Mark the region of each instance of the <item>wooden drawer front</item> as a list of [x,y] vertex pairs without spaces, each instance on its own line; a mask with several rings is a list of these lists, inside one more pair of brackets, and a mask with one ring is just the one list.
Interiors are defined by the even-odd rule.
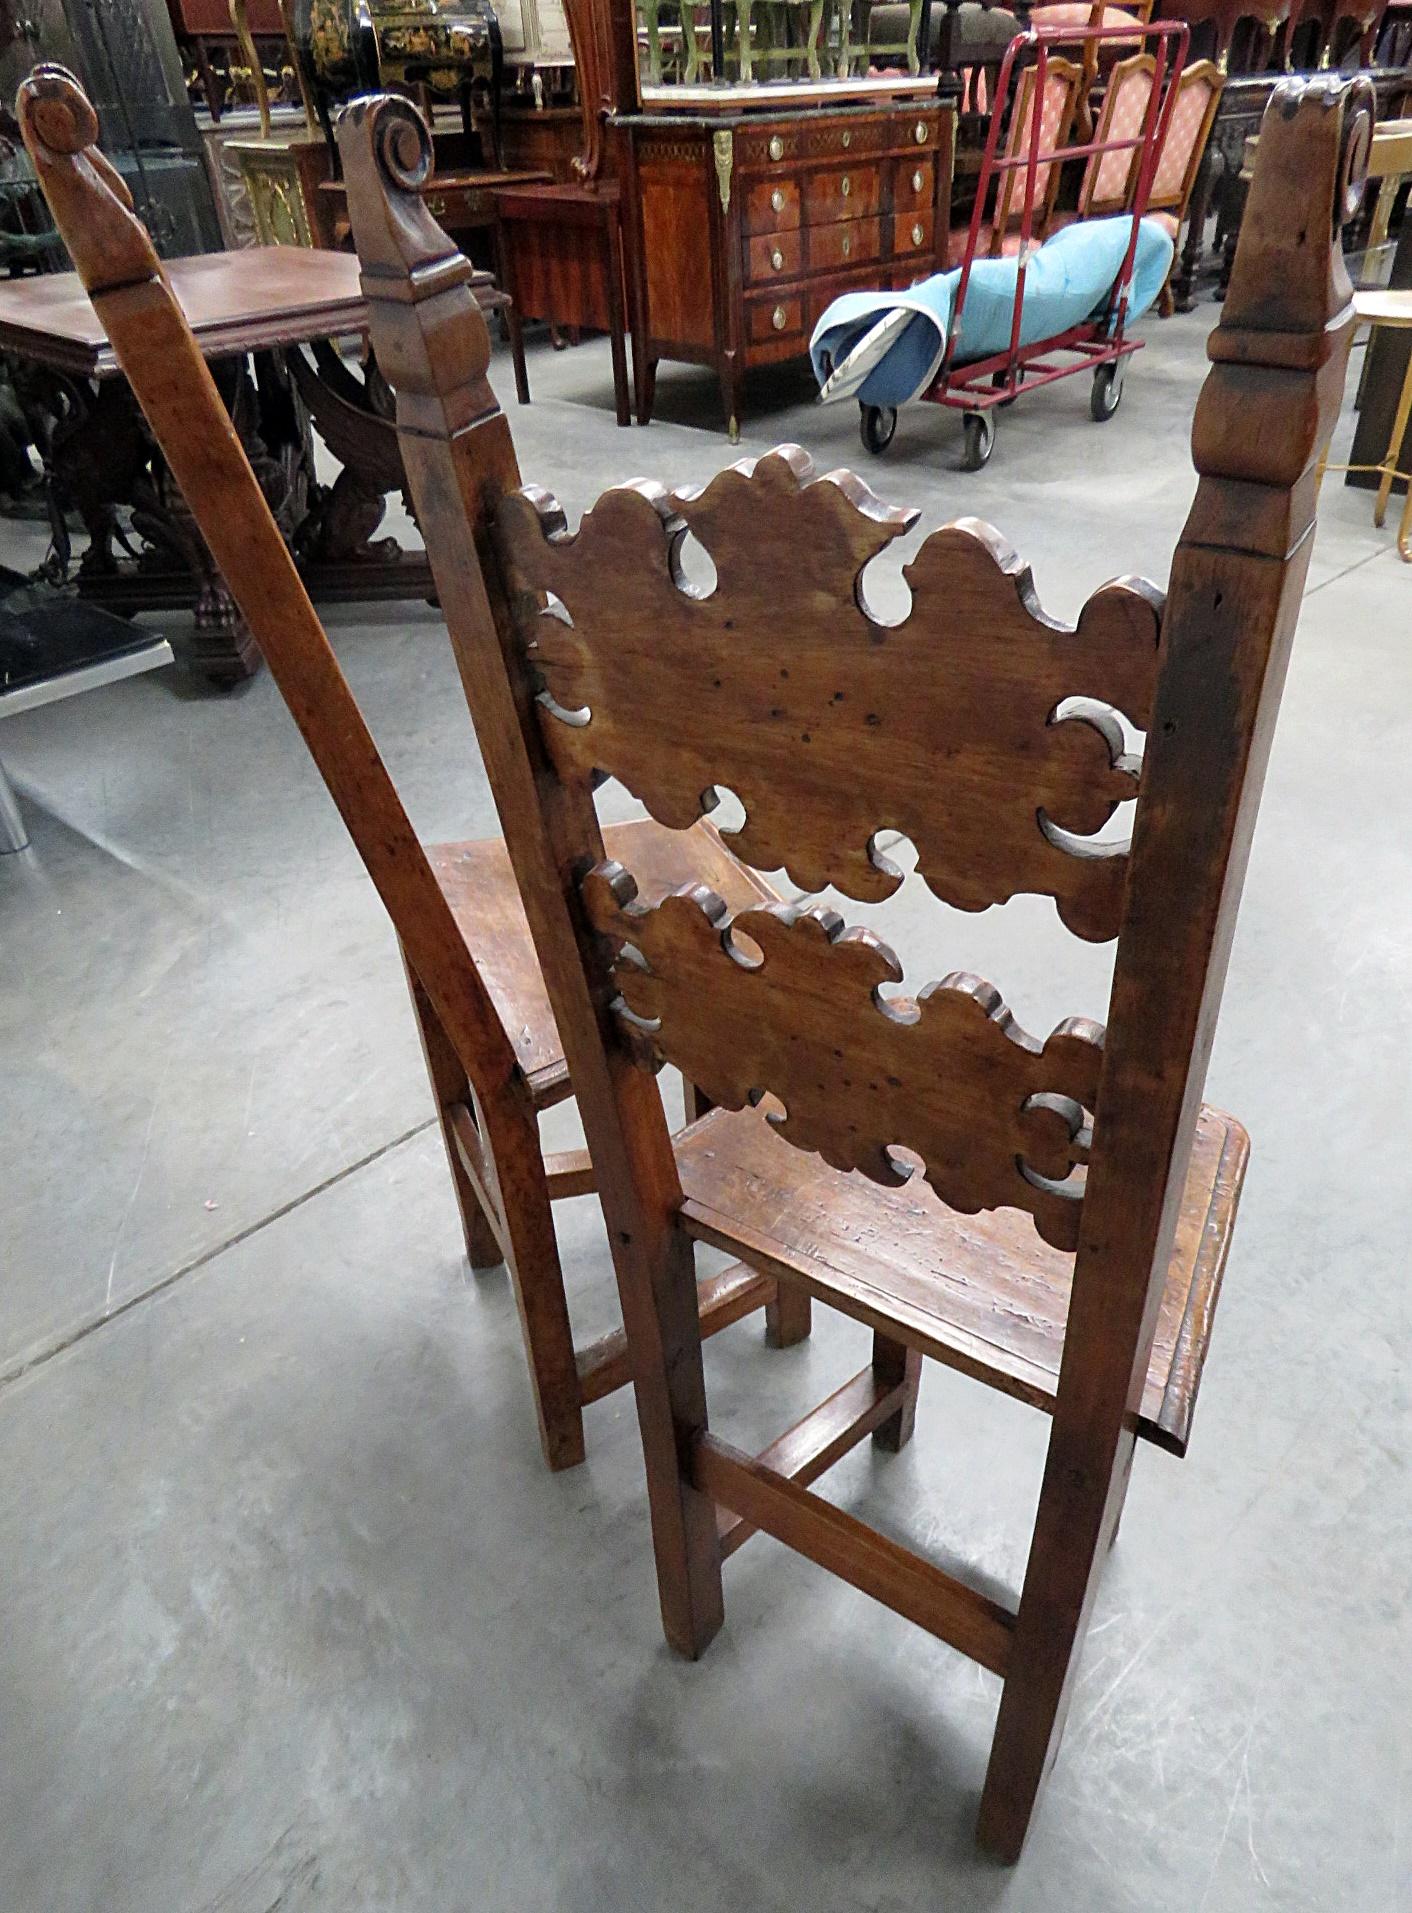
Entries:
[[749,283],[757,285],[797,276],[801,265],[801,236],[797,230],[760,236],[747,241],[746,278]]
[[806,118],[753,129],[736,134],[737,163],[743,167],[755,168],[771,165],[869,156],[898,149],[911,135],[911,121],[900,122],[893,116],[837,119],[811,114]]
[[765,343],[801,333],[804,325],[804,311],[802,295],[796,292],[774,298],[758,299],[748,302],[746,307],[748,336],[752,343]]
[[893,208],[899,216],[932,209],[935,183],[934,160],[920,156],[915,159],[899,158],[893,164]]
[[748,235],[796,230],[802,221],[799,185],[794,178],[782,177],[777,179],[753,182],[747,191],[744,209],[744,227]]
[[899,210],[893,218],[893,252],[898,258],[910,253],[929,251],[932,243],[933,215],[931,208],[910,213]]
[[875,165],[822,170],[808,177],[805,192],[805,222],[810,225],[823,225],[842,220],[867,218],[879,213],[881,202],[881,169]]
[[849,268],[876,260],[881,254],[881,220],[875,217],[869,219],[840,221],[831,225],[811,228],[808,234],[808,254],[810,270]]

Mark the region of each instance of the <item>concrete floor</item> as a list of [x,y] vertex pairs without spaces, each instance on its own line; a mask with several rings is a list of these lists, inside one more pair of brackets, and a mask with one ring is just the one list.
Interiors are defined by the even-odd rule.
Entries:
[[[1142,1452],[1062,1752],[1018,1870],[978,1859],[971,1834],[998,1693],[994,1679],[762,1537],[727,1567],[727,1628],[698,1667],[674,1661],[660,1640],[632,1407],[621,1395],[588,1411],[589,1463],[557,1478],[540,1468],[506,1276],[468,1276],[388,926],[267,677],[220,697],[169,671],[7,722],[0,741],[33,829],[33,850],[0,864],[0,1066],[8,1146],[0,1245],[0,1904],[6,1913],[303,1913],[307,1907],[595,1913],[600,1909],[1025,1909],[1040,1913],[1399,1910],[1412,1906],[1407,1817],[1412,1684],[1407,1255],[1412,1119],[1412,576],[1371,523],[1368,495],[1329,485],[1209,1086],[1252,1130],[1254,1159],[1189,1460]],[[961,475],[955,420],[910,412],[886,460],[865,460],[852,411],[758,401],[741,455],[793,437],[936,521],[965,512],[992,518],[1032,562],[1045,605],[1064,616],[1115,571],[1164,575],[1193,487],[1185,444],[1211,309],[1151,327],[1116,420],[1094,428],[1078,381],[1005,414],[990,469]],[[863,1448],[828,1477],[832,1497],[934,1553],[1016,1587],[1045,1446],[1043,1417],[931,1367],[913,1445],[894,1461]],[[336,647],[427,835],[489,834],[495,817],[437,618],[411,607],[335,615]],[[708,376],[663,368],[659,423],[619,433],[602,343],[530,357],[535,405],[512,415],[524,467],[576,512],[613,476],[700,480],[728,458]],[[1027,1027],[1104,1008],[1108,953],[1070,942],[1034,899],[972,919],[917,896],[916,880],[876,912],[916,980],[969,966],[995,977]],[[715,1423],[748,1445],[769,1439],[863,1360],[864,1332],[822,1310],[810,1345],[771,1354],[752,1321],[710,1345]],[[615,1319],[609,1258],[591,1199],[559,1211],[575,1318],[585,1334]],[[12,527],[5,562],[36,556]]]

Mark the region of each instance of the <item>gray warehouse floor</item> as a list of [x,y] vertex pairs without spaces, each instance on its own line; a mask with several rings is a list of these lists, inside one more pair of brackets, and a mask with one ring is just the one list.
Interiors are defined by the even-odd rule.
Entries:
[[[588,1464],[553,1478],[540,1466],[507,1277],[468,1274],[390,930],[268,677],[221,697],[169,670],[6,722],[0,742],[34,835],[32,851],[0,862],[0,1064],[7,1160],[0,1242],[0,1897],[2,1913],[274,1913],[373,1908],[519,1913],[1020,1909],[1035,1913],[1404,1913],[1412,1904],[1408,1217],[1412,1205],[1412,575],[1371,522],[1369,495],[1330,483],[1257,839],[1208,1092],[1251,1129],[1254,1156],[1189,1459],[1142,1451],[1062,1752],[1018,1870],[981,1860],[971,1834],[999,1688],[990,1676],[762,1537],[727,1565],[727,1627],[699,1666],[674,1661],[660,1639],[634,1416],[621,1394],[588,1411]],[[885,460],[864,458],[852,408],[757,410],[739,456],[791,437],[935,522],[967,512],[993,519],[1032,563],[1045,606],[1065,617],[1116,571],[1164,577],[1193,486],[1185,445],[1212,305],[1150,324],[1117,419],[1097,429],[1078,380],[1005,413],[991,467],[960,474],[958,424],[932,409],[908,413]],[[914,1443],[896,1460],[859,1449],[827,1479],[831,1497],[931,1551],[1017,1588],[1047,1434],[1042,1416],[930,1366]],[[334,615],[336,648],[427,836],[490,835],[497,825],[439,621],[416,605]],[[602,342],[560,355],[532,348],[533,407],[512,413],[524,469],[578,511],[615,476],[698,481],[729,459],[708,376],[663,368],[659,423],[618,432]],[[1071,943],[1036,899],[965,918],[918,894],[873,911],[918,982],[960,966],[992,975],[1029,1029],[1104,1008],[1109,951]],[[760,1446],[862,1363],[866,1332],[819,1309],[811,1344],[772,1354],[753,1319],[710,1345],[716,1424]],[[575,1320],[586,1335],[615,1319],[610,1263],[592,1199],[559,1211]]]

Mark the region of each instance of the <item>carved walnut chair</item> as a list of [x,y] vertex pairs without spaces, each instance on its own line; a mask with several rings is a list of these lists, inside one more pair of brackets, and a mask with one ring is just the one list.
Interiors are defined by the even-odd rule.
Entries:
[[[498,840],[425,846],[419,841],[261,494],[230,420],[125,188],[96,146],[97,122],[76,81],[62,68],[40,66],[21,89],[17,109],[35,168],[65,241],[151,428],[243,612],[399,935],[472,1268],[508,1267],[519,1307],[543,1451],[551,1468],[584,1459],[583,1407],[629,1381],[628,1345],[621,1329],[575,1351],[550,1204],[595,1188],[587,1151],[541,1153],[539,1114],[572,1095],[573,1087],[504,846]],[[646,820],[616,826],[607,837],[661,895],[686,877],[722,890],[742,907],[775,900],[772,887],[733,858],[709,824],[680,837]],[[770,1341],[780,1346],[808,1335],[808,1297],[780,1292],[771,1278],[739,1265],[701,1281],[702,1324],[709,1333],[765,1305]],[[701,1105],[688,1088],[688,1114]]]
[[[958,1648],[1004,1680],[979,1829],[984,1845],[1014,1860],[1062,1727],[1066,1698],[1139,1437],[1180,1455],[1187,1443],[1248,1146],[1238,1122],[1202,1105],[1202,1089],[1251,834],[1312,540],[1317,457],[1337,415],[1353,321],[1335,230],[1371,124],[1371,93],[1329,81],[1275,87],[1231,286],[1192,433],[1199,484],[1166,592],[1125,580],[1095,592],[1073,630],[1041,614],[1027,573],[994,532],[969,520],[934,532],[908,569],[912,609],[901,626],[874,623],[858,593],[864,566],[914,521],[844,472],[818,477],[797,447],[727,469],[701,491],[608,490],[572,534],[549,493],[521,486],[509,429],[485,380],[490,344],[460,257],[425,211],[430,136],[406,104],[384,97],[351,105],[339,133],[378,359],[396,391],[404,455],[500,815],[579,1097],[615,1258],[640,1415],[663,1623],[676,1649],[697,1657],[722,1623],[721,1559],[762,1528]],[[901,882],[873,845],[884,824],[907,833],[931,890],[969,911],[1027,892],[1050,896],[1069,932],[1117,945],[1108,1023],[1062,1022],[1043,1042],[1019,1030],[991,985],[953,971],[909,1001],[878,996],[900,973],[885,945],[825,910],[733,904],[701,883],[655,899],[599,832],[592,791],[602,770],[619,775],[664,826],[690,828],[718,784],[739,794],[746,820],[730,844],[747,863],[872,901]],[[895,1450],[911,1433],[922,1356],[941,1361],[1053,1415],[1029,1562],[1017,1604],[981,1592],[811,1493],[808,1484],[866,1433]],[[708,1425],[692,1247],[704,1239],[870,1326],[872,1363],[760,1456],[747,1456]],[[673,1142],[651,1076],[665,1058],[699,1084],[715,1106]],[[689,530],[715,561],[715,588],[693,590],[677,566]],[[1131,847],[1091,841],[1121,801],[1136,798]],[[1119,716],[1147,739],[1135,755]]]

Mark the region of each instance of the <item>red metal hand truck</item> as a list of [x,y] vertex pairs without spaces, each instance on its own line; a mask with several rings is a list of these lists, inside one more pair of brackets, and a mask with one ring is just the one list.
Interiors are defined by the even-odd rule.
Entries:
[[[1122,25],[1033,27],[1012,40],[1000,69],[943,361],[923,400],[962,411],[965,419],[965,469],[978,470],[989,460],[995,437],[995,410],[1025,393],[1086,369],[1093,371],[1090,413],[1100,423],[1115,414],[1121,398],[1124,361],[1143,344],[1126,336],[1125,323],[1139,229],[1169,124],[1190,35],[1184,23],[1160,20],[1145,23],[1135,17]],[[1122,151],[1137,154],[1130,205],[1123,209],[1131,224],[1122,266],[1096,314],[1056,335],[1021,345],[1022,309],[1028,264],[1032,256],[1038,182],[1042,169]],[[1052,49],[1079,50],[1084,56],[1084,84],[1100,44],[1116,42],[1151,52],[1154,64],[1141,130],[1131,136],[1041,145]],[[1022,173],[1023,193],[1012,322],[1008,348],[957,367],[954,355],[972,271],[986,226],[986,208],[994,187],[994,218],[998,230],[1007,222],[1015,191],[1010,177]],[[1027,128],[1008,144],[1024,150],[999,152],[1004,106],[1013,99],[1016,70],[1031,70]],[[863,405],[860,431],[866,449],[881,453],[895,434],[896,408]],[[1013,113],[1026,110],[1016,96]]]

